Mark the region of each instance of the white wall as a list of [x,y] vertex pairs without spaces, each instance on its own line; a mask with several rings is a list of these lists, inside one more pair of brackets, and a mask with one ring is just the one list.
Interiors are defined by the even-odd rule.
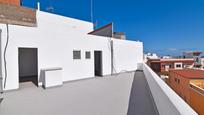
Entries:
[[[6,90],[15,89],[19,88],[18,77],[18,47],[38,48],[38,69],[39,75],[38,77],[41,82],[42,73],[41,70],[43,68],[58,67],[63,67],[62,75],[63,77],[63,81],[76,80],[85,78],[94,77],[94,50],[101,50],[103,53],[103,75],[111,74],[111,61],[110,42],[110,38],[103,37],[91,35],[86,34],[94,29],[91,23],[70,18],[55,15],[38,11],[37,14],[38,27],[25,27],[21,26],[9,25],[9,34],[10,38],[6,56],[7,63],[8,75],[6,85]],[[120,45],[120,48],[127,47],[126,49],[127,51],[129,48],[129,55],[126,51],[126,55],[128,55],[125,60],[122,60],[122,58],[117,59],[115,63],[123,63],[121,64],[117,64],[117,70],[130,70],[133,66],[135,70],[135,65],[137,61],[141,61],[139,56],[142,54],[142,50],[140,49],[142,44],[140,42],[136,43],[129,42],[123,41],[115,41],[116,45],[115,49],[117,50],[117,45]],[[6,24],[0,24],[0,29],[2,29],[2,36],[1,51],[3,52],[5,46],[6,40]],[[73,60],[73,50],[81,50],[81,60]],[[91,59],[85,59],[85,51],[91,51]],[[123,50],[118,50],[115,55],[117,57],[121,55],[120,53],[125,53]],[[130,64],[128,67],[122,66],[123,64]],[[134,47],[132,45],[139,45],[138,49],[134,49],[138,46]],[[3,78],[5,74],[4,68],[3,69]],[[126,43],[123,47],[122,42]],[[126,59],[130,56],[130,60]],[[128,60],[128,63],[123,62]],[[128,47],[128,45],[129,44],[132,46]],[[2,58],[3,56],[2,52],[1,54]],[[5,66],[2,64],[3,67]]]
[[114,68],[114,72],[118,73],[121,72],[136,70],[137,68],[137,64],[143,62],[143,44],[141,42],[137,42],[133,41],[123,40],[113,39],[113,55],[114,60],[113,62]]

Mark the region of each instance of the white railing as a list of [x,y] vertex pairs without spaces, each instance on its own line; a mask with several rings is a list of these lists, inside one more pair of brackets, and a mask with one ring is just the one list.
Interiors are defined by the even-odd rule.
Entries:
[[154,72],[152,70],[149,66],[144,63],[143,64],[143,70],[148,83],[153,97],[159,113],[161,115],[198,115],[191,107],[176,94],[164,81],[160,79],[158,75]]

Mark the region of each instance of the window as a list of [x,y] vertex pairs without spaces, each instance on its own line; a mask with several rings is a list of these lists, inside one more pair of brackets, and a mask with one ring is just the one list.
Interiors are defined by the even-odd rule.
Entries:
[[162,68],[165,68],[165,65],[162,65]]
[[73,59],[81,59],[81,51],[79,50],[77,51],[73,51]]
[[169,65],[169,68],[172,68],[172,65]]
[[200,58],[196,57],[196,61],[195,62],[199,63],[199,59]]
[[182,65],[178,64],[177,63],[176,68],[181,68],[181,66]]
[[178,79],[178,84],[180,84],[180,79]]
[[175,78],[175,82],[177,82],[177,78]]
[[91,59],[91,52],[90,51],[86,51],[85,54],[85,58],[87,59]]

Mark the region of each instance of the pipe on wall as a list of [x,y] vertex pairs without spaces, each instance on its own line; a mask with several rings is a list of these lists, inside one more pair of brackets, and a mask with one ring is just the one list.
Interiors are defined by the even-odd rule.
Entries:
[[6,88],[7,76],[7,67],[6,54],[7,49],[9,41],[9,26],[10,25],[6,24],[7,35],[6,44],[4,50],[4,56],[3,54],[4,60],[4,64],[5,74],[4,87],[5,88]]
[[[0,57],[0,65],[1,67],[0,67],[0,93],[3,93],[3,76],[2,76],[2,61],[1,61],[1,57]],[[2,41],[1,35],[2,35],[2,30],[0,29],[0,44],[3,43],[1,42]],[[2,49],[0,48],[0,50]],[[0,46],[1,47],[1,45]],[[1,52],[1,51],[0,51]],[[1,56],[1,55],[0,55]]]

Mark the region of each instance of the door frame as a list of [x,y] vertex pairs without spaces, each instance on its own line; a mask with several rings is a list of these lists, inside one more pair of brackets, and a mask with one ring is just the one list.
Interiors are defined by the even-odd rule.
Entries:
[[38,61],[38,48],[36,47],[18,47],[18,82],[20,85],[20,54],[19,56],[20,52],[20,49],[36,49],[37,53],[36,55],[37,63],[36,61],[37,67],[37,73],[36,77],[37,83],[36,84],[34,83],[38,88],[39,84],[39,73],[38,75],[39,72],[38,70],[39,68],[38,64],[39,66]]
[[[100,50],[94,50],[94,75],[97,76],[103,76],[103,52]],[[96,52],[101,52],[99,53],[100,55],[100,70],[99,75],[96,75],[96,69],[95,62],[95,58]]]

